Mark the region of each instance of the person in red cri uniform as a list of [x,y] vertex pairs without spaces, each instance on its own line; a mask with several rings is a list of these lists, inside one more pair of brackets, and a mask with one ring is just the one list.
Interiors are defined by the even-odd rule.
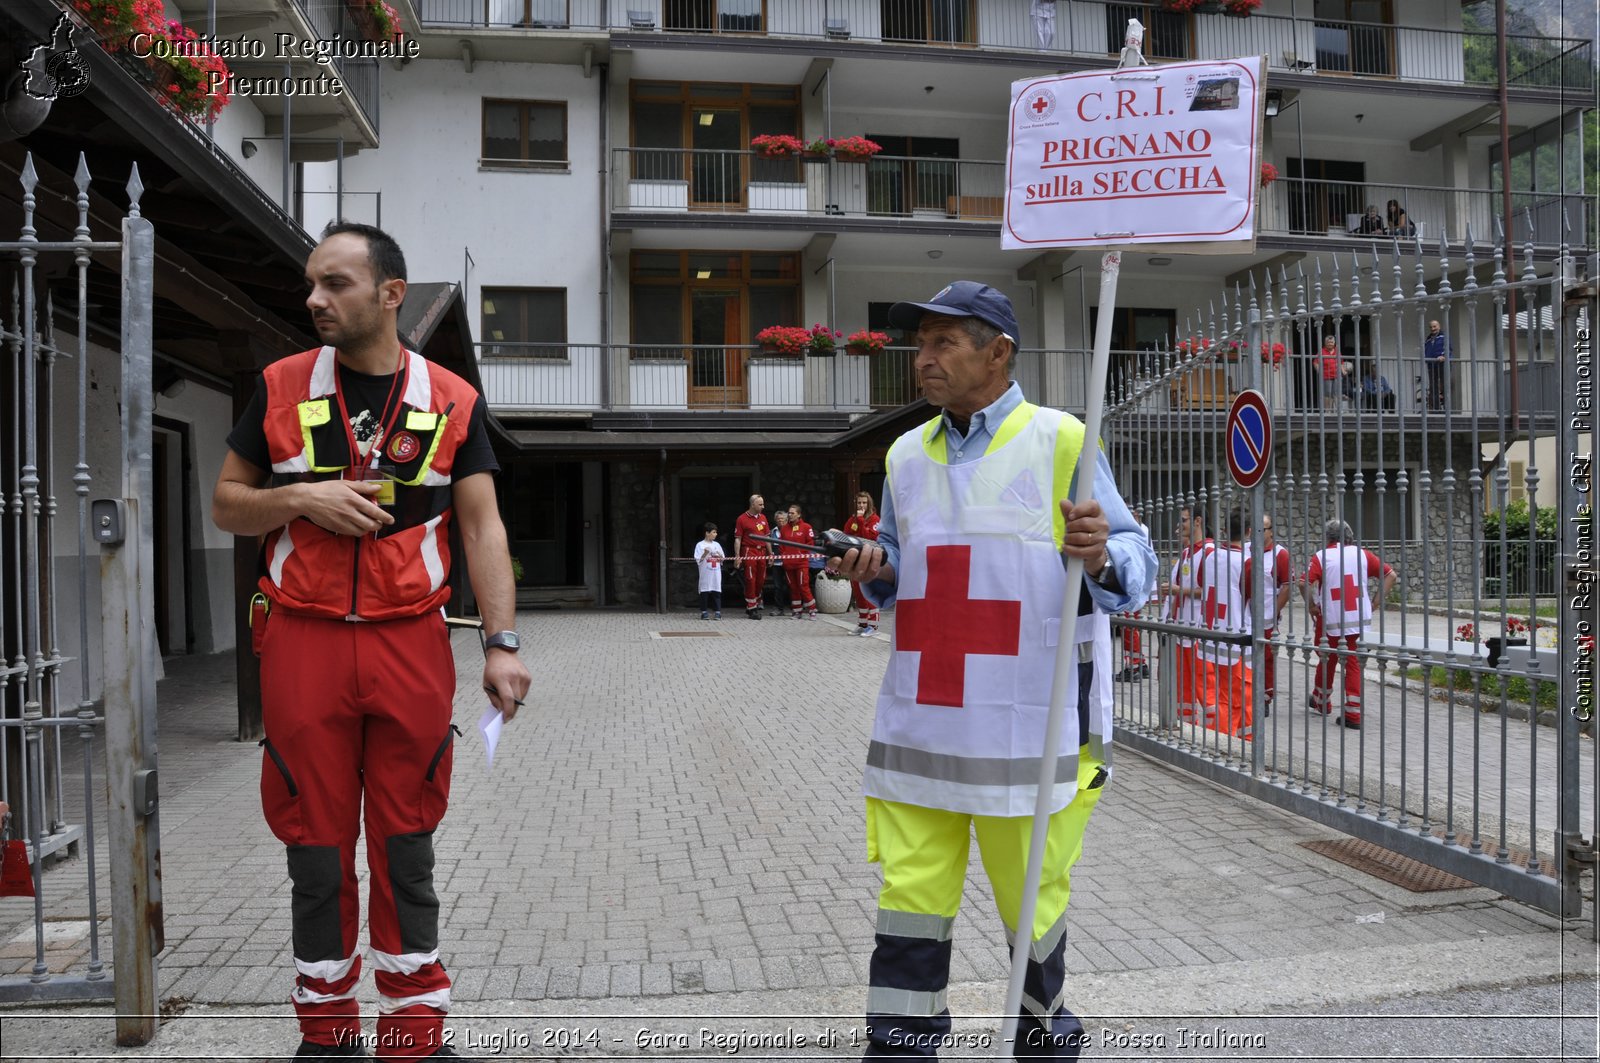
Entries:
[[[1235,509],[1225,516],[1225,540],[1216,543],[1200,562],[1198,576],[1202,597],[1203,621],[1208,630],[1229,634],[1248,633],[1253,629],[1240,586],[1245,559],[1241,544],[1246,521],[1243,514]],[[1237,643],[1205,638],[1199,645],[1199,655],[1210,667],[1215,678],[1215,729],[1224,734],[1253,739],[1252,671],[1246,648]]]
[[[803,550],[785,550],[783,561],[785,575],[788,582],[793,619],[800,619],[803,613],[809,619],[815,622],[817,615],[817,606],[810,588],[810,552]],[[788,509],[787,525],[779,534],[787,541],[807,545],[815,545],[814,529],[803,518],[802,507],[792,503]]]
[[764,515],[764,498],[758,494],[752,494],[749,500],[749,507],[745,513],[740,514],[735,523],[735,566],[742,572],[747,617],[758,621],[761,616],[762,595],[771,553],[770,543],[748,541],[748,535],[767,535],[769,526]]
[[[1275,541],[1275,524],[1271,514],[1265,514],[1262,521],[1264,554],[1268,561],[1264,574],[1263,619],[1263,637],[1265,641],[1263,671],[1263,717],[1270,717],[1275,697],[1276,649],[1271,640],[1275,637],[1278,618],[1283,616],[1290,594],[1292,579],[1291,560],[1287,549]],[[1252,559],[1247,548],[1242,577],[1242,595],[1247,608],[1253,593]]]
[[[848,534],[870,541],[878,539],[880,520],[871,495],[863,491],[855,496],[853,515],[845,522],[843,530]],[[858,613],[858,628],[852,634],[860,636],[869,636],[876,632],[879,621],[879,608],[862,595],[859,583],[852,582],[851,587]]]
[[1335,671],[1342,661],[1345,679],[1344,709],[1337,722],[1351,729],[1360,729],[1362,714],[1362,670],[1365,662],[1358,649],[1372,615],[1372,602],[1368,592],[1368,579],[1380,579],[1379,602],[1386,601],[1397,579],[1396,571],[1370,551],[1356,545],[1349,525],[1335,518],[1325,524],[1325,547],[1311,558],[1303,590],[1315,624],[1315,643],[1319,649],[1319,662],[1315,674],[1315,687],[1308,706],[1312,712],[1324,715],[1332,713],[1331,698]]
[[[1149,677],[1149,666],[1142,647],[1142,632],[1138,627],[1124,626],[1121,630],[1121,640],[1125,663],[1125,667],[1117,675],[1117,681],[1127,682]],[[1135,508],[1130,511],[1134,521],[1147,543],[1152,542],[1149,530],[1142,520],[1141,509]],[[1123,614],[1131,618],[1138,618],[1138,613]]]
[[[1163,588],[1167,601],[1167,619],[1199,629],[1203,626],[1203,602],[1198,577],[1200,565],[1214,548],[1214,543],[1205,533],[1203,514],[1186,506],[1180,510],[1179,539],[1184,548],[1172,567],[1170,580]],[[1215,708],[1214,667],[1199,655],[1196,637],[1178,636],[1175,647],[1176,701],[1180,719],[1196,722],[1212,717]]]
[[361,971],[356,845],[364,817],[369,872],[368,929],[380,1009],[376,1042],[379,1059],[456,1058],[443,1032],[452,984],[440,960],[432,836],[445,811],[452,763],[454,662],[442,608],[450,597],[450,525],[455,523],[487,633],[482,685],[507,720],[515,717],[531,679],[519,659],[507,538],[497,507],[484,400],[466,381],[401,345],[395,319],[406,292],[405,258],[391,237],[370,225],[330,224],[306,263],[307,305],[323,345],[268,365],[251,403],[229,437],[211,511],[217,527],[239,536],[264,537],[261,591],[270,602],[261,643],[262,799],[268,826],[287,847],[296,978],[292,996],[303,1039],[296,1058],[365,1057],[356,991]]

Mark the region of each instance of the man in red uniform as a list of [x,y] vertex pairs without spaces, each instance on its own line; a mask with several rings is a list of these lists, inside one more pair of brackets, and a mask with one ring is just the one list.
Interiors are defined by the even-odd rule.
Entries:
[[766,580],[768,563],[772,555],[770,543],[746,541],[749,535],[768,535],[768,524],[764,515],[764,498],[758,494],[751,494],[747,511],[739,515],[735,523],[734,564],[742,572],[747,616],[758,621],[761,617],[763,587]]
[[1326,523],[1324,548],[1311,558],[1306,577],[1305,593],[1309,609],[1315,621],[1315,643],[1319,648],[1319,661],[1309,707],[1314,713],[1331,714],[1331,687],[1342,656],[1345,680],[1344,709],[1338,721],[1348,728],[1360,729],[1362,713],[1362,669],[1365,661],[1356,650],[1373,612],[1366,581],[1380,578],[1379,602],[1385,601],[1397,578],[1396,571],[1370,551],[1356,546],[1350,526],[1336,519]]
[[441,609],[449,597],[449,524],[456,521],[487,638],[482,684],[507,720],[514,717],[531,681],[519,659],[507,541],[496,503],[484,401],[467,382],[401,345],[395,317],[407,290],[404,257],[392,238],[369,225],[331,224],[307,261],[308,305],[323,346],[284,358],[266,369],[253,401],[231,434],[214,495],[213,519],[221,529],[243,536],[264,536],[262,591],[272,604],[262,643],[263,760],[261,790],[267,823],[288,849],[296,981],[292,995],[303,1039],[296,1058],[364,1057],[356,992],[361,967],[355,847],[364,813],[370,879],[368,924],[380,1006],[376,1042],[380,1059],[454,1058],[441,1030],[450,1002],[450,980],[440,962],[432,837],[446,807],[452,760],[454,661]]
[[[863,490],[856,495],[853,515],[845,522],[843,530],[848,534],[870,541],[877,541],[880,521],[871,495]],[[851,582],[851,589],[858,611],[858,628],[852,634],[859,636],[870,636],[876,632],[879,619],[878,607],[861,594],[859,583]]]
[[[1265,642],[1263,670],[1263,718],[1270,716],[1275,697],[1276,648],[1271,640],[1275,637],[1278,618],[1283,615],[1289,599],[1292,580],[1291,559],[1286,548],[1276,543],[1274,519],[1268,514],[1262,517],[1264,556],[1269,559],[1264,576],[1263,621],[1263,635]],[[1247,548],[1242,577],[1242,595],[1247,609],[1253,593],[1252,561]]]
[[[782,563],[788,584],[793,619],[800,619],[803,611],[808,619],[815,621],[817,617],[817,606],[809,582],[811,553],[806,550],[784,550]],[[797,504],[791,504],[788,508],[786,525],[780,532],[781,537],[790,542],[807,545],[815,545],[814,529],[803,518],[802,508]]]

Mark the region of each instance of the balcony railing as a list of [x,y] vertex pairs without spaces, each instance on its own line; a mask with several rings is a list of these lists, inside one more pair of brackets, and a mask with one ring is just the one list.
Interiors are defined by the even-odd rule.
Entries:
[[[1245,19],[1213,13],[1175,14],[1155,3],[1090,0],[1052,5],[1053,18],[1035,19],[1031,0],[738,0],[416,0],[424,25],[777,37],[827,41],[969,49],[980,48],[1111,59],[1119,52],[1128,17],[1136,17],[1147,27],[1146,55],[1153,59],[1188,59],[1265,54],[1272,69],[1453,84],[1496,85],[1495,35],[1478,30],[1322,19],[1259,12]],[[1509,35],[1508,70],[1512,86],[1589,90],[1595,85],[1593,42],[1583,39]]]
[[931,217],[998,222],[1001,213],[1005,169],[1002,162],[880,155],[864,162],[800,158],[766,159],[751,152],[690,149],[615,148],[614,208],[619,211],[748,213],[754,215],[808,214],[889,217]]
[[[1263,190],[1259,227],[1261,232],[1306,235],[1398,237],[1410,240],[1414,235],[1433,245],[1441,238],[1461,242],[1469,228],[1477,239],[1493,239],[1504,213],[1501,192],[1490,190],[1390,184],[1375,181],[1351,182],[1287,178],[1274,183]],[[1590,240],[1593,205],[1590,195],[1513,191],[1512,242],[1533,242],[1553,246],[1565,240],[1577,248]],[[1386,218],[1388,202],[1397,201],[1407,218],[1405,232],[1390,232],[1386,223],[1377,233],[1363,223],[1366,205],[1376,206],[1381,221]]]
[[[340,58],[333,59],[334,67],[345,87],[345,93],[352,98],[375,132],[379,132],[380,73],[377,59]],[[294,0],[311,25],[317,40],[329,40],[337,36],[347,40],[357,40],[362,36],[351,19],[343,0]]]
[[[603,345],[479,342],[479,368],[486,399],[500,414],[566,411],[830,411],[863,414],[902,406],[920,397],[911,348],[891,348],[879,354],[864,356],[840,352],[831,357],[764,356],[757,347],[741,345]],[[1018,353],[1016,376],[1029,396],[1065,409],[1084,409],[1088,355],[1084,351],[1024,350]]]
[[[999,224],[1004,204],[1004,164],[997,161],[879,155],[865,162],[799,158],[767,159],[750,152],[694,149],[618,148],[614,150],[613,209],[617,211],[692,215],[702,213],[739,214],[760,218],[788,215],[957,220]],[[1376,205],[1382,215],[1391,199],[1399,203],[1414,230],[1405,233],[1434,243],[1442,236],[1459,243],[1469,226],[1476,237],[1492,237],[1503,211],[1500,193],[1486,189],[1284,178],[1263,190],[1258,222],[1260,233],[1329,236],[1363,235],[1361,220],[1366,204]],[[1578,194],[1514,192],[1513,240],[1555,245],[1565,239],[1575,247],[1588,242],[1593,212],[1592,198]]]
[[358,222],[382,228],[381,191],[362,192],[348,190],[341,193],[330,191],[301,191],[304,228],[308,233],[319,234],[328,223],[337,221]]

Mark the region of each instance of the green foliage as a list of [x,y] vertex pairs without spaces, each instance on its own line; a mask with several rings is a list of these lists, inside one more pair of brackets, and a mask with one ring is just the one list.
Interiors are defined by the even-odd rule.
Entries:
[[[1529,504],[1525,499],[1509,503],[1504,514],[1507,540],[1520,541],[1528,539],[1529,521]],[[1535,538],[1542,540],[1555,540],[1558,536],[1558,513],[1554,506],[1546,506],[1539,509],[1535,518]],[[1494,510],[1484,515],[1482,529],[1485,540],[1491,542],[1499,540],[1502,515],[1500,511]]]
[[[1555,682],[1533,681],[1521,676],[1510,676],[1505,678],[1505,692],[1507,700],[1526,704],[1535,703],[1539,709],[1556,710],[1560,689]],[[1434,687],[1444,687],[1457,691],[1470,692],[1474,690],[1474,672],[1464,669],[1448,669],[1442,666],[1434,666],[1429,671],[1429,679]],[[1492,674],[1481,674],[1482,709],[1487,712],[1497,712],[1502,686],[1502,678]],[[1420,681],[1423,677],[1423,669],[1409,668],[1403,673],[1407,678]]]
[[524,576],[524,571],[523,566],[519,558],[514,554],[510,556],[510,563],[514,581],[520,583]]

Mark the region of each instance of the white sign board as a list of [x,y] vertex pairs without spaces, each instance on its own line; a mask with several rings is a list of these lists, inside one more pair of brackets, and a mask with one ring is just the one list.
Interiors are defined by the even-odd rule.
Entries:
[[1255,212],[1259,189],[1263,59],[1259,56],[1239,59],[1144,66],[1033,79],[1012,83],[1002,246],[1009,249],[1193,244],[1224,245],[1186,250],[1241,251],[1254,242]]

